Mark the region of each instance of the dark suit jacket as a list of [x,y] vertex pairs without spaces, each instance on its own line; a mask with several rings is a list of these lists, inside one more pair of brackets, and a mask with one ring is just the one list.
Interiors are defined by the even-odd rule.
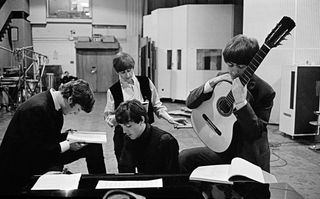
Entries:
[[[228,159],[230,160],[234,157],[240,157],[260,166],[264,170],[270,172],[270,152],[267,134],[267,130],[266,125],[269,120],[272,107],[273,107],[273,100],[275,96],[275,92],[270,85],[254,74],[247,86],[248,90],[247,98],[248,104],[239,110],[235,110],[234,113],[237,119],[233,127],[233,139],[227,151],[222,153],[222,155],[229,155]],[[188,108],[194,109],[201,105],[202,102],[211,98],[213,92],[203,94],[204,84],[190,92],[186,102]]]
[[56,160],[61,151],[59,143],[62,140],[61,131],[63,124],[63,116],[62,111],[56,111],[52,97],[49,91],[47,91],[34,96],[19,106],[10,122],[3,139],[0,148],[0,180],[1,184],[5,183],[9,186],[11,182],[13,185],[26,183],[33,174],[44,174],[47,170]]

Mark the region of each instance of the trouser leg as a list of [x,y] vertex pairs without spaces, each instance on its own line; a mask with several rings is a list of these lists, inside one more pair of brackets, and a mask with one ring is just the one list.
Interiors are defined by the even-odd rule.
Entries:
[[62,171],[64,166],[63,164],[56,164],[58,165],[53,165],[48,168],[47,171]]
[[70,150],[61,154],[60,162],[64,165],[72,162],[77,160],[81,158],[86,158],[86,161],[89,174],[101,174],[106,173],[106,167],[105,167],[103,151],[102,144],[88,144],[88,145],[84,147],[77,151],[70,151]]
[[121,152],[123,147],[124,139],[124,135],[122,127],[118,125],[118,126],[115,127],[113,139],[114,143],[114,150],[117,161],[118,165],[119,164],[120,156],[121,156]]
[[103,149],[102,144],[89,144],[87,149],[87,153],[86,158],[87,166],[89,174],[104,174],[106,173],[106,169],[104,160]]
[[257,183],[248,182],[244,183],[234,183],[233,188],[233,190],[243,197],[245,199],[270,199],[271,193],[270,194],[269,184],[263,184]]
[[180,172],[183,173],[190,173],[199,166],[202,166],[216,164],[224,164],[226,160],[218,154],[211,150],[207,147],[197,147],[195,148],[185,149],[179,153],[179,160]]

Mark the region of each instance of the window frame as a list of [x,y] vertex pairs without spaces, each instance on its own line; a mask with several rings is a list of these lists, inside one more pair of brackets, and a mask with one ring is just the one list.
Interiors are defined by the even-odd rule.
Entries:
[[[87,17],[83,17],[83,15],[81,15],[78,17],[61,17],[55,16],[50,14],[50,4],[52,0],[47,0],[46,3],[46,18],[50,20],[50,19],[54,19],[67,20],[67,19],[72,20],[80,19],[81,20],[92,20],[92,0],[87,0],[89,4],[89,16]],[[62,0],[66,2],[67,1],[69,2],[69,9],[65,12],[67,16],[68,16],[79,13],[84,12],[83,10],[81,11],[76,11],[76,12],[71,10],[72,0],[64,0]],[[79,4],[79,2],[76,3]],[[76,0],[78,1],[80,0]]]

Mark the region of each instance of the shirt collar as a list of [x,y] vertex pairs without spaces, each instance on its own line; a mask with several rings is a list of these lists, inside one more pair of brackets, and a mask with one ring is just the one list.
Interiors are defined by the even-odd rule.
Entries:
[[50,90],[51,97],[52,96],[55,108],[57,111],[61,109],[62,107],[60,106],[65,104],[63,103],[65,103],[63,98],[60,92],[59,91],[55,91],[52,87]]

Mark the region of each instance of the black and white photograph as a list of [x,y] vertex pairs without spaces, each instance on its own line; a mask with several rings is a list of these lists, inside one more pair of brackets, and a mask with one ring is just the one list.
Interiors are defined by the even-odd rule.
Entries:
[[0,198],[95,198],[106,199],[125,198],[256,199],[319,199],[320,192],[320,0],[0,0]]

